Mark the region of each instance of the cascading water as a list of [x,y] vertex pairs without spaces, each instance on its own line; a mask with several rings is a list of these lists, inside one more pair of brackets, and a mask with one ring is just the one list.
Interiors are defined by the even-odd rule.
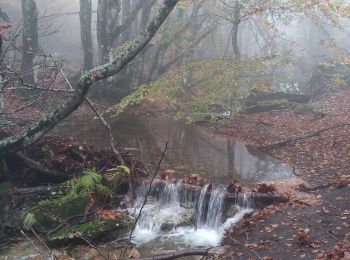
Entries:
[[210,228],[214,229],[218,229],[219,227],[222,223],[222,216],[223,204],[225,195],[225,191],[226,189],[222,186],[217,187],[219,188],[214,189],[211,193],[211,194],[208,207],[207,218],[207,226]]
[[206,184],[201,190],[197,205],[196,214],[196,228],[200,227],[204,222],[205,221],[204,217],[205,211],[205,200],[207,191],[210,184]]
[[[185,247],[206,246],[215,246],[219,244],[226,228],[239,221],[246,214],[252,210],[249,207],[250,196],[245,196],[241,202],[237,201],[237,213],[230,217],[223,223],[223,212],[226,189],[222,186],[215,187],[209,192],[209,184],[203,186],[200,192],[195,196],[196,206],[189,209],[181,205],[193,205],[193,194],[183,193],[182,181],[176,183],[168,183],[159,191],[158,198],[150,197],[139,219],[133,235],[133,242],[141,246],[147,245],[147,242],[153,241],[157,241],[157,244],[170,243]],[[192,201],[186,201],[187,199]]]

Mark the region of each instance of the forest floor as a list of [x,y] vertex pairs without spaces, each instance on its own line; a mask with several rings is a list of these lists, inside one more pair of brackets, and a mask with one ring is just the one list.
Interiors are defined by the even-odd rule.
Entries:
[[[296,168],[301,179],[305,180],[308,184],[299,185],[297,189],[305,195],[314,197],[314,199],[293,199],[287,204],[273,205],[257,211],[227,232],[224,244],[231,246],[223,258],[228,259],[280,259],[350,259],[350,159],[350,129],[346,127],[339,127],[324,132],[314,137],[296,141],[277,148],[263,149],[263,151]],[[316,119],[312,113],[298,114],[295,108],[279,111],[242,115],[217,127],[216,132],[234,139],[259,147],[306,133],[315,131],[342,123],[350,123],[350,91],[340,91],[342,92],[324,94],[312,103],[322,108],[322,117]]]

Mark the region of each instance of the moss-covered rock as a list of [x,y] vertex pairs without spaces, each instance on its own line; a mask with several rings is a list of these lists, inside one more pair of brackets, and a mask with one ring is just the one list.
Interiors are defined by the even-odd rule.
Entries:
[[180,214],[179,218],[175,218],[171,217],[165,219],[161,226],[161,230],[164,231],[169,231],[173,229],[174,227],[189,226],[193,224],[194,222],[194,214],[193,210],[187,210]]
[[61,222],[60,219],[64,220],[70,217],[78,215],[83,215],[86,207],[90,199],[88,195],[84,194],[80,195],[72,196],[67,196],[50,199],[45,200],[38,203],[38,205],[28,210],[24,215],[22,219],[22,223],[24,227],[32,226],[36,230],[39,232],[47,232],[62,223]]
[[53,245],[58,245],[70,243],[75,242],[83,242],[81,236],[88,239],[93,241],[99,239],[107,240],[107,239],[121,235],[127,232],[130,227],[132,226],[133,222],[128,216],[124,216],[113,220],[94,219],[85,223],[68,227],[61,230],[53,234],[48,237],[49,242]]

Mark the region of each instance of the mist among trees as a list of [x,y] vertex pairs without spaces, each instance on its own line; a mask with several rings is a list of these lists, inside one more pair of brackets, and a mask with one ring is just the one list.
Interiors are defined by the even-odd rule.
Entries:
[[[279,237],[292,259],[345,259],[349,254],[349,229],[347,204],[342,200],[349,195],[349,148],[350,21],[350,2],[346,0],[195,0],[0,0],[0,204],[5,210],[0,215],[0,252],[10,258],[29,257],[16,249],[23,241],[39,257],[54,259],[64,256],[80,259],[117,259],[136,258],[158,255],[151,259],[170,259],[195,255],[228,259],[276,259],[287,256],[281,254],[269,234]],[[291,220],[297,223],[295,230],[279,229],[279,225],[289,225]],[[66,248],[81,243],[87,247],[73,253]],[[14,242],[2,242],[10,237]],[[334,219],[330,215],[334,206]],[[306,213],[305,219],[297,218]]]

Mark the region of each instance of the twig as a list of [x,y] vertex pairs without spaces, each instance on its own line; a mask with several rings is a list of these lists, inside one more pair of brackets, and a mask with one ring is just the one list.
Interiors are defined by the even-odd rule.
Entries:
[[54,259],[54,256],[53,258],[52,253],[50,249],[46,244],[40,237],[32,227],[30,227],[31,232],[34,234],[41,243],[41,244],[45,246],[45,247],[48,251],[49,257],[52,259]]
[[161,137],[165,144],[165,145],[164,149],[162,153],[156,169],[153,175],[149,184],[148,190],[145,196],[145,197],[138,214],[135,220],[135,222],[131,231],[128,239],[128,243],[124,251],[125,252],[122,252],[121,258],[124,256],[128,248],[128,244],[129,245],[132,238],[133,233],[136,227],[138,221],[141,216],[142,212],[143,209],[147,201],[148,196],[149,196],[151,191],[152,185],[156,176],[157,176],[159,170],[162,162],[163,160],[168,147],[168,141],[163,137]]
[[210,249],[186,249],[188,250],[184,250],[177,252],[167,254],[163,254],[149,257],[138,259],[141,260],[167,260],[174,259],[182,257],[191,256],[207,256],[208,254],[208,250]]
[[[71,225],[63,219],[48,210],[40,205],[40,204],[34,202],[27,197],[25,198],[32,204],[37,207],[44,212],[53,217],[62,223],[64,223],[67,225],[65,226],[71,227]],[[83,236],[78,232],[73,231],[74,234],[78,236],[83,240],[90,246],[96,250],[103,258],[107,260],[112,260],[107,256],[95,245],[87,238]]]
[[292,142],[295,142],[299,140],[307,139],[312,137],[317,136],[324,132],[334,129],[344,127],[350,126],[350,124],[348,123],[341,123],[332,126],[315,131],[311,132],[304,133],[304,134],[288,138],[284,140],[272,143],[267,145],[261,146],[258,148],[263,149],[269,149],[283,146],[288,144]]
[[350,248],[344,244],[344,242],[339,239],[332,234],[328,231],[322,228],[307,221],[303,219],[300,219],[300,221],[315,228],[324,232],[338,242],[343,247],[350,252]]
[[35,250],[41,255],[45,258],[45,256],[35,244],[27,235],[22,229],[20,229],[20,233],[27,239]]
[[[95,113],[98,117],[104,126],[107,128],[109,136],[110,141],[110,145],[112,149],[113,152],[117,158],[119,164],[124,165],[124,161],[120,153],[116,148],[114,143],[114,139],[111,126],[108,123],[94,105],[92,101],[87,97],[86,100],[87,103]],[[60,66],[59,67],[55,59],[50,55],[50,57],[54,63],[57,68],[60,72],[64,78],[68,85],[70,90],[73,91],[74,89],[71,84],[69,80]]]

